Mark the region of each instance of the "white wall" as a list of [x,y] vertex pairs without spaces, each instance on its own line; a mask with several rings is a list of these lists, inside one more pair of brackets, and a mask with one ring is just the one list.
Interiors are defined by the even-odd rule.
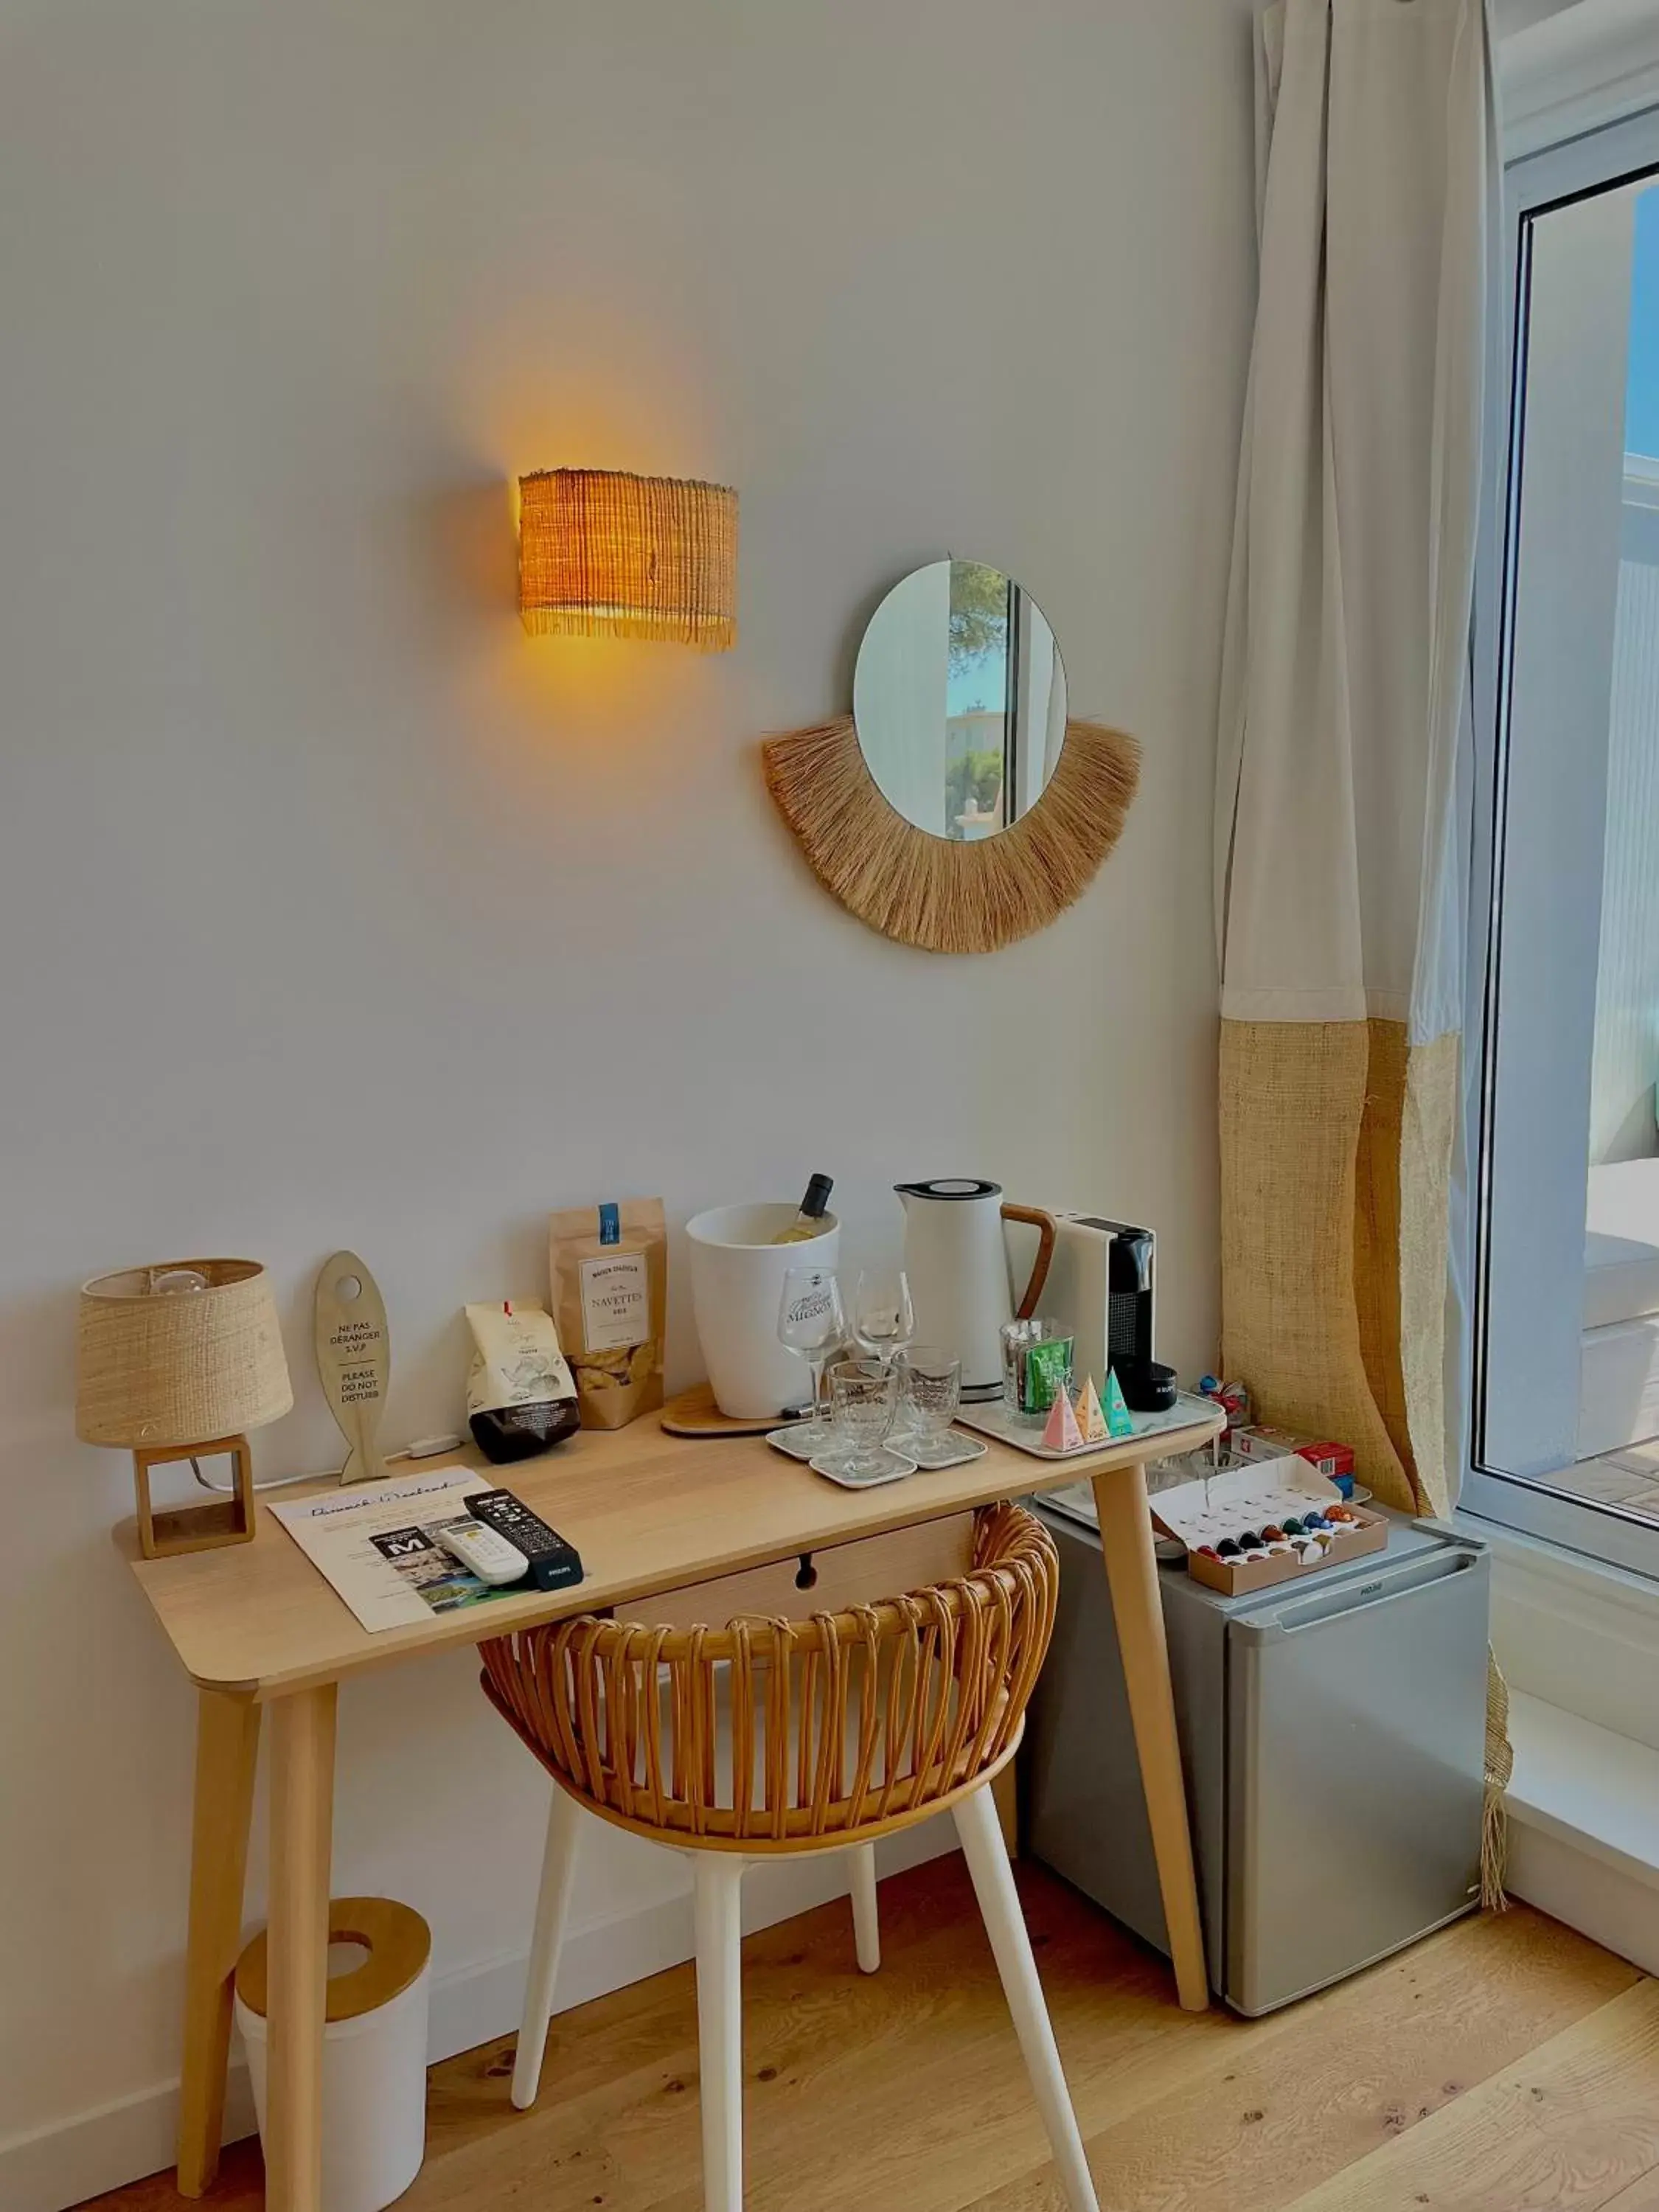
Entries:
[[[192,1700],[106,1534],[131,1504],[126,1462],[73,1443],[71,1328],[77,1280],[126,1261],[205,1251],[261,1255],[281,1284],[298,1406],[255,1444],[265,1473],[327,1464],[337,1443],[305,1355],[310,1279],[334,1246],[360,1249],[386,1289],[394,1341],[393,1440],[459,1422],[464,1300],[539,1288],[550,1206],[660,1191],[676,1222],[709,1201],[793,1194],[815,1167],[836,1173],[853,1258],[896,1237],[896,1177],[963,1170],[1158,1225],[1165,1352],[1190,1372],[1212,1357],[1216,1314],[1214,1005],[1207,850],[1215,674],[1252,275],[1248,3],[942,0],[477,0],[0,1],[0,1490],[10,1559],[0,1609],[0,2141],[34,2130],[32,2195],[80,2194],[153,2145],[176,2058]],[[1140,733],[1146,784],[1117,856],[1052,933],[991,959],[949,962],[888,945],[827,902],[765,799],[757,738],[846,707],[858,626],[897,574],[948,549],[1002,564],[1036,592],[1061,641],[1075,708]],[[344,1694],[336,1885],[404,1896],[432,1918],[441,1974],[515,1960],[525,1946],[543,1791],[457,1656],[355,1685]],[[560,462],[711,475],[742,488],[741,641],[731,655],[526,639],[515,618],[505,481]],[[577,1921],[592,1927],[659,1896],[678,1872],[615,1850],[585,1869]],[[670,1382],[696,1372],[680,1277]],[[112,2104],[143,2125],[76,2135],[76,2121]]]

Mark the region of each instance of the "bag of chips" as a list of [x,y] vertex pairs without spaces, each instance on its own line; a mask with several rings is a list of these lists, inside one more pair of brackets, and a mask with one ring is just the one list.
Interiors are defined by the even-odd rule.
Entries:
[[584,1426],[615,1429],[663,1404],[663,1344],[666,1304],[666,1233],[662,1200],[650,1198],[553,1212],[550,1223],[550,1269],[559,1334],[575,1380]]
[[491,1462],[506,1464],[538,1454],[575,1431],[580,1425],[575,1387],[551,1318],[538,1300],[467,1304],[465,1310],[475,1347],[467,1380],[469,1424],[475,1441]]

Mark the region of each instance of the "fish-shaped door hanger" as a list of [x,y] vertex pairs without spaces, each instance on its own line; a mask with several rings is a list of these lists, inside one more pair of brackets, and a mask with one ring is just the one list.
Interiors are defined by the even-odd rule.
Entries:
[[376,1283],[363,1261],[350,1251],[339,1251],[326,1261],[318,1278],[315,1297],[315,1347],[319,1376],[327,1401],[350,1449],[340,1477],[343,1485],[384,1477],[388,1472],[377,1440],[389,1382],[390,1347],[385,1306]]

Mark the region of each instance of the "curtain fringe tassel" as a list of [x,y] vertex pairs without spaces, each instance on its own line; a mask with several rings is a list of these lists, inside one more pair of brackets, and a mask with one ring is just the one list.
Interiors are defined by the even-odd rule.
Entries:
[[1480,1858],[1480,1901],[1483,1910],[1503,1912],[1510,1904],[1504,1886],[1507,1868],[1508,1820],[1505,1796],[1513,1771],[1513,1751],[1508,1737],[1509,1696],[1506,1684],[1489,1646],[1486,1705],[1484,1802]]

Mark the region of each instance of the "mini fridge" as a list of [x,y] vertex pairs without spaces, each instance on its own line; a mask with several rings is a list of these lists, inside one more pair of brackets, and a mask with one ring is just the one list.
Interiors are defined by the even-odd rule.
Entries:
[[[1477,1906],[1481,1837],[1490,1562],[1485,1546],[1443,1527],[1392,1515],[1386,1551],[1246,1595],[1227,1599],[1196,1583],[1179,1563],[1160,1569],[1161,1585],[1212,1990],[1237,2012],[1257,2016],[1347,1976]],[[1111,1611],[1091,1508],[1033,1500],[1058,1543],[1062,1569],[1055,1634],[1030,1713],[1023,1775],[1023,1829],[1029,1850],[1152,1945],[1169,1950]]]

